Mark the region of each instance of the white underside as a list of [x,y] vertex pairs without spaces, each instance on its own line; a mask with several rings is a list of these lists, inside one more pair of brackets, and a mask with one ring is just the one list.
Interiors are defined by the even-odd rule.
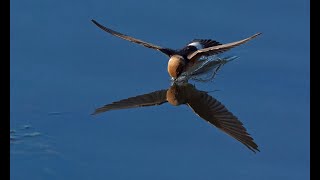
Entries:
[[237,58],[236,56],[229,57],[225,57],[221,58],[215,55],[207,57],[202,57],[204,58],[198,62],[201,62],[195,65],[191,68],[181,74],[178,78],[174,80],[176,84],[177,83],[184,82],[188,82],[189,79],[192,79],[196,81],[205,82],[213,80],[217,73],[224,64]]
[[197,50],[199,50],[203,48],[203,46],[198,42],[193,42],[187,45],[189,46],[193,46],[197,48]]

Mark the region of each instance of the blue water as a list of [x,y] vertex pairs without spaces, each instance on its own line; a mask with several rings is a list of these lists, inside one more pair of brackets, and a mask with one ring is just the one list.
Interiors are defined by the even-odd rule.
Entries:
[[[309,2],[301,0],[283,1],[194,1],[131,1],[127,0],[107,1],[61,1],[40,0],[26,1],[16,0],[11,2],[10,40],[11,70],[10,86],[11,90],[10,151],[10,175],[12,179],[115,179],[204,179],[263,179],[286,179],[297,180],[310,178],[310,112],[310,79],[309,75],[310,71],[310,33]],[[114,37],[102,31],[90,22],[93,18],[102,24],[121,32],[159,45],[177,49],[196,38],[210,38],[225,43],[242,39],[261,31],[263,35],[227,53],[240,57],[221,68],[213,83],[195,83],[198,89],[208,91],[242,121],[262,152],[254,154],[240,143],[198,117],[186,106],[175,107],[168,104],[158,106],[112,111],[95,116],[90,115],[96,108],[121,99],[170,87],[170,79],[166,70],[167,57],[158,52]]]

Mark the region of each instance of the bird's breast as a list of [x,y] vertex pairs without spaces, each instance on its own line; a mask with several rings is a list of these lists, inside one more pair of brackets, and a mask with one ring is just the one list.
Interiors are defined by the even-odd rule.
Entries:
[[168,62],[168,72],[171,77],[176,78],[180,75],[184,68],[186,64],[184,58],[181,56],[179,55],[175,55],[171,57]]

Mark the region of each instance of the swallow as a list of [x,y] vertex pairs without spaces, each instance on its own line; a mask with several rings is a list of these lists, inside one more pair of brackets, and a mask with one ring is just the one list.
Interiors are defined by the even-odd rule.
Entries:
[[247,147],[249,149],[254,152],[259,151],[258,146],[254,141],[254,140],[247,131],[242,122],[235,116],[220,102],[213,97],[208,94],[208,92],[199,90],[192,85],[188,83],[179,84],[174,84],[167,89],[160,90],[145,94],[132,97],[111,103],[99,108],[97,108],[93,114],[95,115],[101,113],[114,110],[143,107],[159,105],[163,104],[167,102],[174,106],[177,106],[185,104],[189,106],[194,112],[196,114],[203,119],[237,140]]
[[143,46],[149,48],[154,49],[161,52],[169,57],[167,69],[169,74],[175,81],[180,75],[198,62],[199,58],[206,57],[222,53],[247,42],[253,39],[262,33],[257,33],[245,39],[225,44],[221,44],[220,42],[210,39],[195,39],[190,42],[184,47],[178,50],[170,49],[172,48],[167,48],[152,44],[141,40],[118,32],[108,28],[100,24],[96,21],[92,20],[93,23],[101,29],[110,34],[117,37]]

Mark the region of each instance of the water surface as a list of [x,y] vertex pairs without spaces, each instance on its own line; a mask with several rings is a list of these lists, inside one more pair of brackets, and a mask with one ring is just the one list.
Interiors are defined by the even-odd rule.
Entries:
[[[12,179],[150,179],[282,179],[308,179],[310,166],[309,107],[310,100],[309,85],[309,47],[309,2],[300,0],[294,1],[204,1],[195,3],[194,1],[94,1],[25,1],[17,0],[11,2],[10,65],[11,114],[10,127],[10,175]],[[118,100],[170,87],[170,79],[166,71],[167,58],[158,52],[113,37],[103,32],[91,23],[90,19],[95,19],[105,25],[119,31],[156,44],[173,48],[180,48],[194,38],[211,38],[224,43],[242,39],[258,32],[264,33],[260,37],[230,51],[228,55],[240,57],[225,65],[212,83],[191,82],[200,90],[213,91],[211,95],[224,104],[230,112],[239,118],[259,146],[261,152],[253,153],[237,141],[201,119],[187,106],[175,107],[167,103],[160,106],[128,109],[107,112],[96,116],[90,115],[96,108]]]

